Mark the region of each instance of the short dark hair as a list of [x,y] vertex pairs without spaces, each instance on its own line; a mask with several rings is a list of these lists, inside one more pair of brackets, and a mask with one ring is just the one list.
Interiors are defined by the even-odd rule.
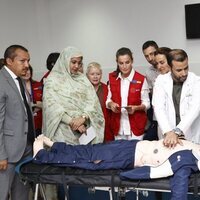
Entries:
[[156,50],[158,47],[158,46],[156,42],[152,40],[149,40],[145,42],[142,47],[142,50],[144,50],[151,46],[153,46]]
[[184,50],[180,49],[175,49],[171,50],[167,56],[167,61],[169,66],[172,67],[173,65],[172,66],[172,61],[176,61],[181,62],[186,61],[184,60],[188,59],[188,55],[187,54]]
[[129,48],[123,47],[119,49],[116,53],[116,60],[117,60],[119,56],[128,55],[130,56],[131,60],[133,60],[133,56],[131,50]]
[[50,53],[47,58],[46,62],[46,66],[49,71],[51,71],[55,64],[60,54],[61,53],[55,52],[51,53]]
[[4,61],[6,65],[6,59],[9,58],[12,60],[16,57],[16,50],[19,49],[24,50],[22,51],[28,52],[28,50],[24,47],[20,45],[12,45],[8,47],[5,51],[4,56]]

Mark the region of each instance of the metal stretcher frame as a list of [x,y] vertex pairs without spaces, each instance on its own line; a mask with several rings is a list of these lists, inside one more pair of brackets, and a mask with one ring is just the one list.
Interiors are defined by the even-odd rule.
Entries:
[[[120,170],[102,170],[94,171],[75,168],[64,167],[60,167],[47,164],[48,165],[41,165],[30,162],[24,164],[20,166],[19,173],[22,181],[27,182],[31,182],[37,185],[37,190],[39,185],[44,184],[63,184],[65,189],[65,193],[68,198],[68,186],[75,186],[100,187],[104,187],[111,188],[110,195],[111,199],[115,200],[119,197],[116,196],[116,191],[118,192],[127,190],[131,190],[136,192],[136,196],[137,200],[139,199],[138,194],[141,190],[151,191],[170,192],[169,178],[165,178],[146,180],[121,180],[119,176]],[[188,188],[190,194],[200,195],[200,172],[192,174],[189,181],[189,190]]]

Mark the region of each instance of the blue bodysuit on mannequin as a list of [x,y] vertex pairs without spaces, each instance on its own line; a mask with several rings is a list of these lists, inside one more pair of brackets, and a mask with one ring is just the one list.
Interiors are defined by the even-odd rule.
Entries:
[[[55,142],[49,151],[43,149],[39,150],[33,160],[34,163],[43,164],[41,163],[48,164],[47,163],[59,166],[77,167],[79,168],[93,170],[120,169],[127,170],[120,173],[120,177],[123,179],[149,179],[170,176],[170,185],[172,193],[171,200],[187,200],[188,182],[189,177],[192,172],[198,171],[198,158],[194,155],[192,150],[184,150],[178,151],[174,153],[163,163],[158,166],[154,167],[150,166],[145,166],[134,168],[135,158],[135,152],[137,144],[139,140],[118,140],[106,144],[84,145],[76,145],[74,146],[59,142]],[[169,167],[166,175],[166,171],[162,169],[165,164]]]

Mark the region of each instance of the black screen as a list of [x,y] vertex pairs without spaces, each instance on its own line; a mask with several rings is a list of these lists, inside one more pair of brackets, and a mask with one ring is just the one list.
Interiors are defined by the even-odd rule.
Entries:
[[186,37],[189,39],[196,38],[200,38],[200,4],[191,4],[189,5],[185,5],[185,13],[186,29]]

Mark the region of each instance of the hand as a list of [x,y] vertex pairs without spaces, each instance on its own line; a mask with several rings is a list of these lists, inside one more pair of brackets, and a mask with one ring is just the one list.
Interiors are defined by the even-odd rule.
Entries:
[[0,160],[0,170],[6,170],[8,166],[8,164],[7,160]]
[[49,138],[43,135],[43,142],[46,146],[51,147],[53,146],[54,142]]
[[86,134],[86,127],[83,125],[81,125],[78,129],[78,130],[81,134],[84,133]]
[[130,105],[125,108],[127,110],[128,114],[134,114],[134,113],[136,110],[136,106]]
[[168,132],[165,134],[165,137],[163,141],[164,146],[165,146],[169,148],[173,148],[178,144],[183,145],[182,141],[179,139],[177,134],[176,134],[172,131]]
[[36,101],[36,104],[34,106],[38,108],[42,109],[42,101]]
[[119,105],[117,103],[113,102],[109,102],[109,108],[115,113],[120,113],[121,110]]
[[38,111],[42,110],[42,102],[40,101],[36,101],[36,103],[32,105],[33,111],[33,113],[37,113]]
[[76,117],[78,118],[73,118],[70,123],[70,126],[73,131],[79,130],[78,129],[82,124],[83,126],[86,120],[85,118],[81,117]]
[[34,106],[33,113],[36,113],[41,110],[41,108],[35,107]]

